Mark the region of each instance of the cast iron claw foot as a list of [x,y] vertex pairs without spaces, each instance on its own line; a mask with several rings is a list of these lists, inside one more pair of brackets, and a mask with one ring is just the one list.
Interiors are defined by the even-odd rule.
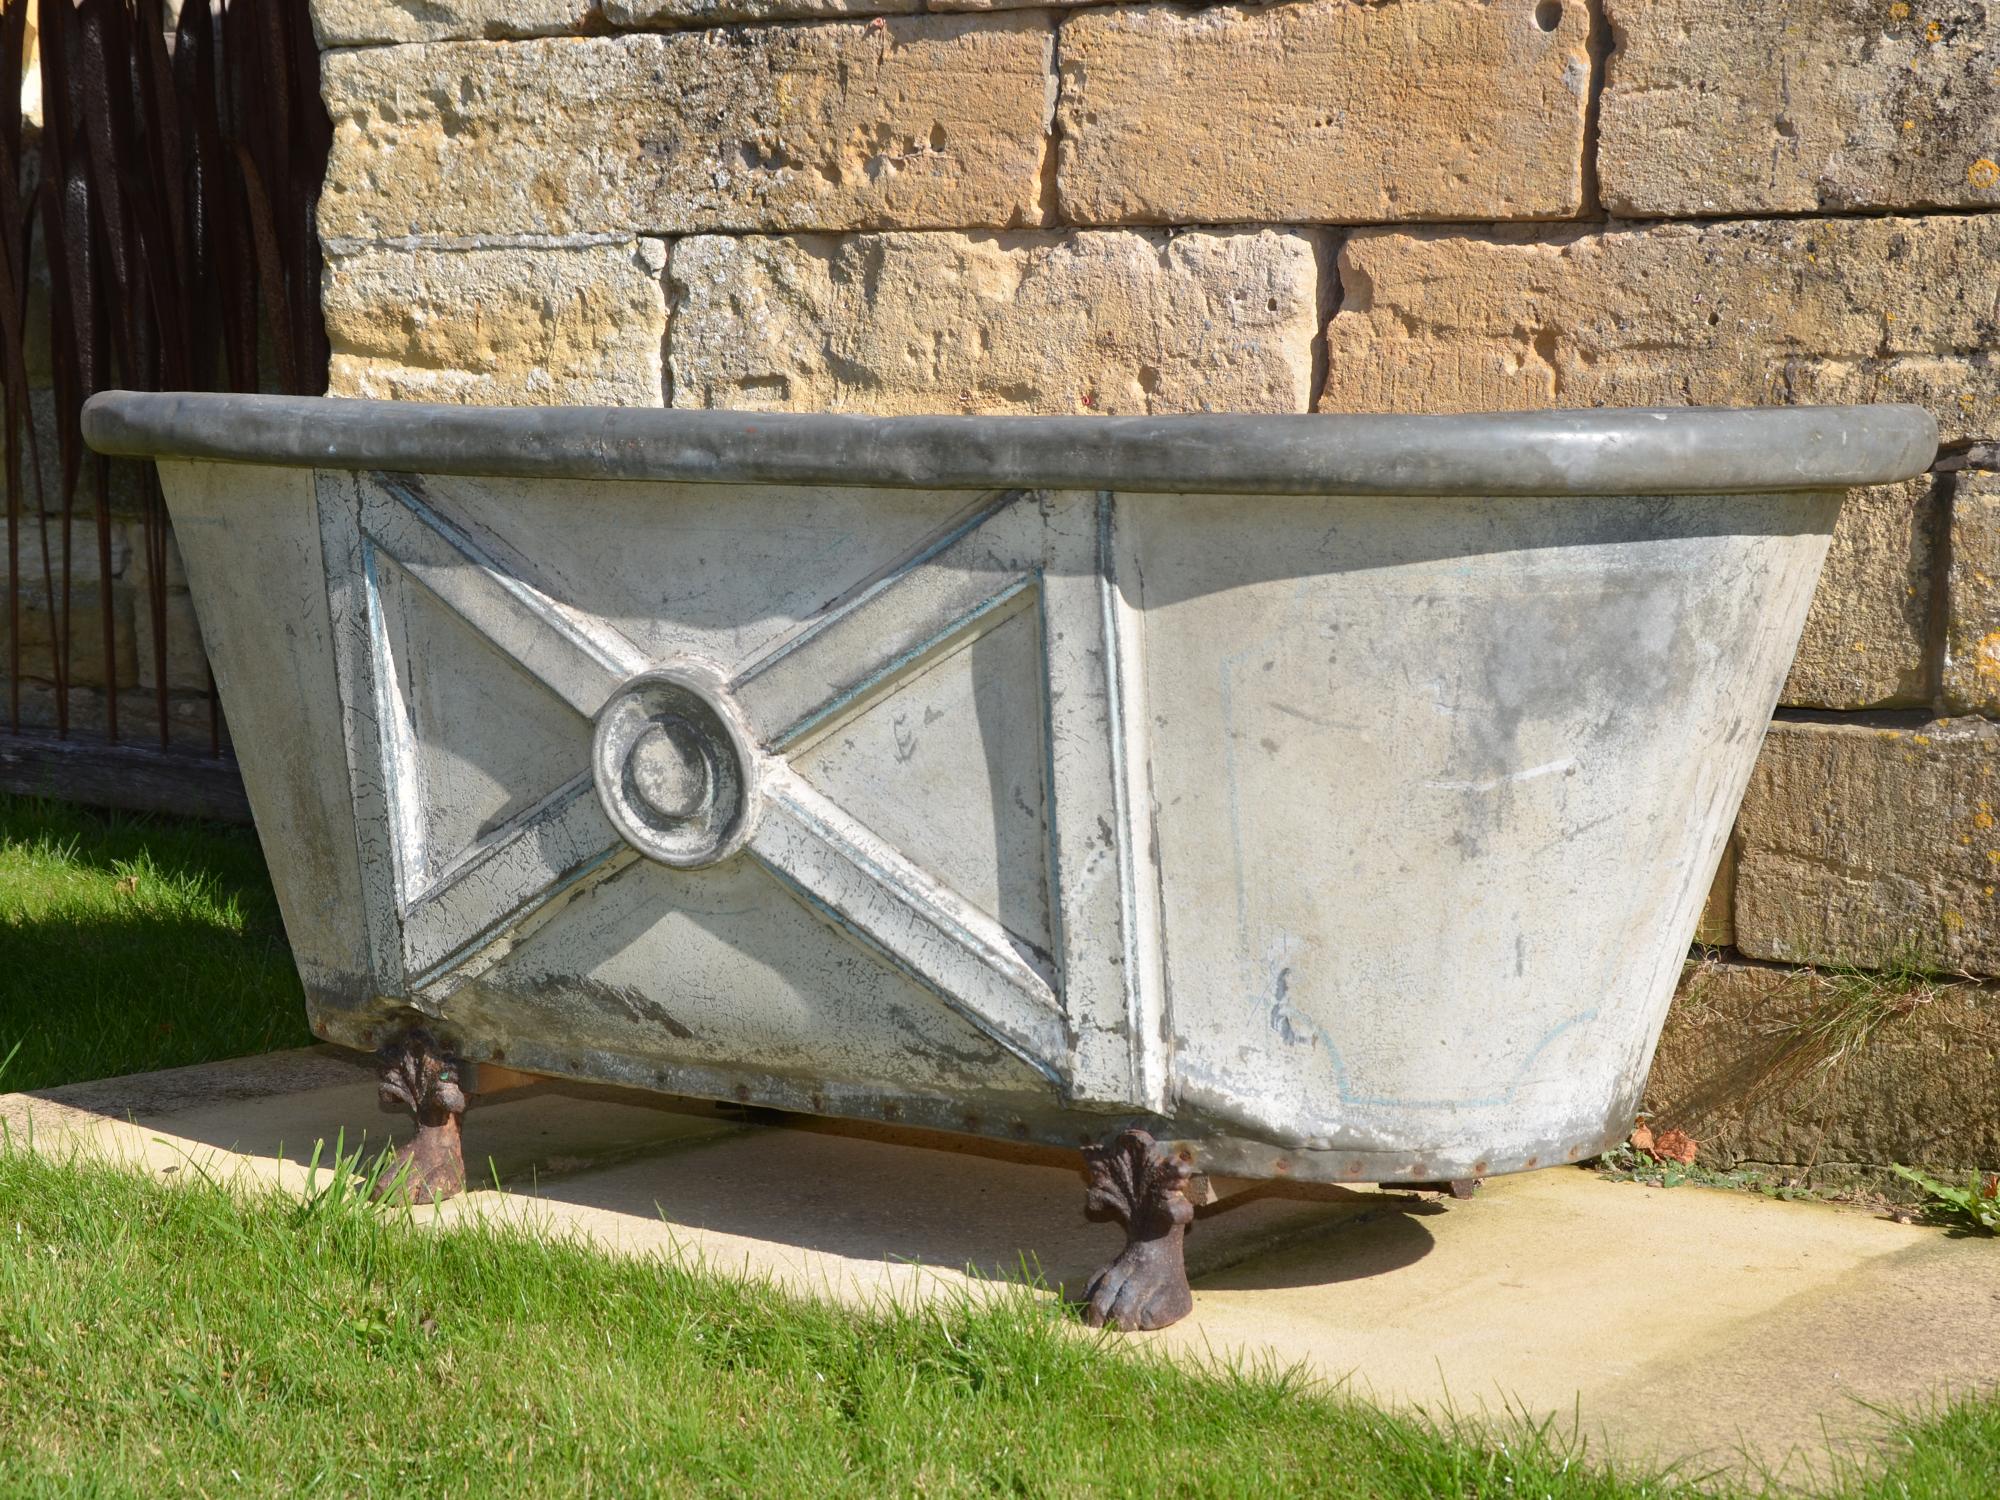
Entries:
[[1186,1191],[1193,1170],[1158,1147],[1148,1132],[1127,1128],[1108,1144],[1084,1148],[1088,1192],[1085,1214],[1095,1220],[1115,1219],[1126,1227],[1128,1239],[1123,1251],[1091,1279],[1084,1296],[1086,1321],[1093,1327],[1112,1325],[1126,1331],[1161,1329],[1178,1321],[1192,1311],[1193,1299],[1185,1268],[1182,1239],[1195,1211]]
[[412,1030],[378,1053],[382,1071],[378,1095],[385,1106],[401,1105],[411,1110],[417,1126],[413,1139],[396,1153],[374,1188],[376,1199],[392,1195],[410,1204],[430,1204],[455,1196],[464,1189],[466,1182],[459,1119],[467,1104],[460,1082],[457,1064],[427,1031]]
[[1469,1200],[1473,1198],[1484,1179],[1479,1177],[1411,1183],[1408,1190],[1420,1192],[1429,1192],[1459,1200]]

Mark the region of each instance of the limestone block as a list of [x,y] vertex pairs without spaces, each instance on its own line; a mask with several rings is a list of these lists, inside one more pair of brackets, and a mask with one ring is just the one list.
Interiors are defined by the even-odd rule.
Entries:
[[1584,123],[1590,76],[1587,6],[1575,0],[1439,0],[1387,5],[1329,2],[1261,7],[1120,6],[1074,14],[1063,23],[1058,51],[1061,75],[1059,189],[1065,221],[1080,223],[1546,218],[1575,214],[1582,208]]
[[[209,673],[197,615],[192,602],[178,548],[169,533],[158,583],[162,609],[165,679],[169,688],[178,692],[207,692]],[[155,654],[156,629],[148,596],[154,586],[153,569],[135,526],[133,560],[128,576],[133,595],[136,683],[141,689],[152,690],[161,679]]]
[[312,0],[312,21],[321,49],[456,39],[504,39],[563,34],[587,29],[599,9],[593,0]]
[[1310,398],[1318,273],[1314,239],[1304,232],[1258,230],[1174,235],[1126,231],[981,235],[943,234],[687,238],[674,244],[670,272],[675,304],[670,337],[672,405],[875,412],[1035,412],[1304,411]]
[[1726,847],[1709,892],[1695,934],[1695,943],[1704,947],[1727,948],[1735,946],[1734,909],[1736,850],[1733,838]]
[[594,38],[547,38],[499,46],[461,41],[328,54],[323,90],[335,136],[319,213],[325,237],[559,235],[600,232],[1033,225],[1041,221],[1053,30],[1044,12],[988,16],[928,16]]
[[[60,423],[54,390],[44,387],[30,388],[28,408],[33,425],[32,446],[24,437],[20,472],[22,515],[38,510],[57,515],[64,509]],[[113,517],[132,517],[142,512],[152,485],[152,464],[136,460],[112,460],[105,466],[106,496]],[[93,535],[96,500],[96,459],[85,449],[69,504],[78,534]],[[34,565],[39,568],[39,556],[36,552]],[[94,539],[84,544],[94,549]]]
[[661,346],[665,330],[664,245],[653,239],[579,247],[436,250],[378,248],[328,256],[322,302],[331,349],[329,395],[481,404],[659,405],[662,397]]
[[1606,0],[1613,36],[1600,115],[1599,171],[1603,199],[1613,214],[1632,217],[2000,206],[2000,9],[1980,0],[1814,0]]
[[[95,516],[85,511],[71,518],[66,545],[60,515],[27,513],[18,518],[17,535],[22,678],[54,681],[58,639],[69,641],[68,673],[75,684],[103,685],[107,660],[113,662],[119,686],[135,682],[134,599],[141,597],[134,585],[133,557],[138,524],[114,519],[109,532],[109,569],[101,567]],[[112,608],[114,639],[107,659],[101,602],[108,587]],[[0,614],[0,682],[9,671],[5,617]],[[9,582],[7,551],[0,546],[0,611]],[[62,604],[65,574],[68,579],[68,620],[65,628]]]
[[692,26],[784,19],[817,19],[827,17],[915,14],[930,10],[985,8],[953,5],[926,4],[923,0],[607,0],[603,14],[612,25],[621,27]]
[[1926,660],[1938,518],[1934,480],[1926,476],[1900,484],[1850,492],[1845,501],[1796,657],[1780,701],[1791,706],[1834,709],[1928,705],[1931,695]]
[[[205,694],[170,694],[165,719],[169,743],[174,747],[207,751],[211,744],[211,707]],[[117,693],[118,740],[122,743],[159,743],[162,720],[156,692],[134,687]],[[70,733],[104,738],[110,730],[108,704],[101,688],[73,684],[68,695],[67,720]],[[57,696],[49,682],[24,678],[20,702],[22,726],[34,730],[55,729],[59,722]],[[225,750],[230,746],[225,726],[221,726],[220,741]],[[4,662],[0,662],[0,683],[4,683]]]
[[1735,909],[1737,947],[1748,956],[1785,962],[1993,974],[2000,969],[2000,728],[1981,719],[1958,718],[1901,726],[1832,721],[1773,723],[1743,804],[1736,830],[1739,852]]
[[[208,668],[197,617],[189,594],[181,589],[164,593],[165,680],[170,690],[200,692],[208,688]],[[141,595],[135,598],[134,651],[136,662],[136,685],[143,689],[153,689],[159,680],[154,647],[155,630],[147,600]]]
[[1710,962],[1693,966],[1685,976],[1654,1058],[1645,1098],[1655,1126],[1684,1129],[1700,1143],[1703,1159],[1723,1168],[1747,1161],[1824,1169],[1904,1163],[1951,1171],[1987,1168],[2000,1159],[2000,1093],[1991,1085],[2000,1063],[2000,988]]
[[[134,624],[134,595],[130,587],[115,582],[108,586],[113,630],[108,652],[103,627],[104,586],[97,583],[72,583],[69,597],[66,637],[60,590],[53,596],[36,583],[20,589],[21,679],[56,680],[57,641],[68,640],[67,679],[77,686],[103,687],[109,672],[117,686],[130,686],[137,681]],[[0,653],[0,681],[6,678],[10,660]]]
[[[819,19],[832,17],[964,12],[987,12],[1035,8],[1069,9],[1069,0],[605,0],[601,13],[612,27],[654,28],[792,19]],[[1074,0],[1083,4],[1105,3],[1105,0]],[[1312,0],[1285,0],[1285,3],[1312,3]]]
[[2000,360],[1992,349],[1992,267],[2000,261],[2000,214],[1922,218],[1812,219],[1618,227],[1613,229],[1359,230],[1349,236],[1338,260],[1341,300],[1328,332],[1328,377],[1322,410],[1445,411],[1588,406],[1912,401],[1932,409],[1947,439],[1982,435],[2000,422]]
[[[60,515],[28,512],[18,517],[15,547],[18,554],[18,572],[24,589],[41,589],[50,584],[59,592],[64,571],[64,525]],[[94,514],[76,514],[68,527],[68,573],[72,584],[98,582],[101,573]],[[125,575],[133,555],[133,542],[139,531],[137,524],[116,520],[109,531],[110,575],[115,580]],[[10,579],[9,558],[4,543],[0,543],[0,589]]]
[[1951,529],[1951,564],[1948,577],[1946,642],[1943,678],[1945,701],[1950,710],[2000,717],[2000,474],[1967,470],[1955,476]]

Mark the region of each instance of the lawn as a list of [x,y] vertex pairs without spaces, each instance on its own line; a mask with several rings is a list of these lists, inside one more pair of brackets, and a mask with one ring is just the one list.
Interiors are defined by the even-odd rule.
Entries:
[[[331,1188],[308,1200],[236,1194],[200,1177],[171,1187],[98,1162],[52,1160],[0,1138],[0,1494],[333,1494],[1124,1495],[1594,1497],[1610,1500],[1733,1492],[1702,1473],[1621,1473],[1559,1429],[1496,1428],[1383,1412],[1278,1370],[1194,1372],[1145,1357],[1115,1336],[1090,1335],[1050,1300],[1015,1291],[984,1304],[860,1312],[794,1298],[689,1264],[615,1258],[484,1224],[438,1229]],[[179,1063],[303,1040],[299,997],[253,837],[246,832],[0,801],[0,1056],[20,1044],[0,1089]],[[1843,1476],[1826,1494],[1849,1500],[1990,1495],[2000,1469],[2000,1405],[1971,1403],[1898,1429],[1882,1469]]]
[[255,835],[249,829],[86,810],[56,803],[0,795],[0,1058],[17,1048],[5,1084],[20,1090],[308,1044],[302,995]]
[[[204,1180],[169,1188],[103,1165],[61,1163],[0,1146],[0,1494],[523,1494],[936,1495],[1547,1496],[1628,1500],[1696,1493],[1693,1475],[1613,1474],[1554,1431],[1497,1431],[1389,1415],[1274,1371],[1190,1373],[1080,1330],[1050,1303],[1019,1292],[985,1306],[851,1312],[662,1260],[616,1259],[485,1225],[429,1229],[331,1190],[312,1200],[238,1197]],[[1852,1499],[1987,1496],[2000,1469],[2000,1411],[1969,1405],[1901,1437],[1892,1469],[1831,1492]]]

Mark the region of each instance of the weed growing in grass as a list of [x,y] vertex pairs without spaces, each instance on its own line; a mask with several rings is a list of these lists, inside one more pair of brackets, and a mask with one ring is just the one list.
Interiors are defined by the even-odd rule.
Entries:
[[1812,1190],[1753,1167],[1725,1170],[1699,1164],[1660,1159],[1626,1144],[1617,1147],[1598,1158],[1594,1169],[1606,1179],[1666,1188],[1689,1185],[1757,1192],[1768,1197],[1786,1200],[1808,1199],[1817,1196]]
[[1892,1164],[1891,1170],[1926,1193],[1924,1214],[1930,1221],[1961,1232],[1983,1235],[2000,1235],[2000,1173],[1973,1174],[1964,1187],[1952,1186],[1921,1171],[1898,1164]]

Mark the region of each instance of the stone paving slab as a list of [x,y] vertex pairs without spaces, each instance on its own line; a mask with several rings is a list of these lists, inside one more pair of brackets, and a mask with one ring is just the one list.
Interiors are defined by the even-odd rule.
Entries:
[[[1659,1191],[1563,1168],[1488,1182],[1474,1201],[1445,1203],[1370,1189],[1258,1188],[1204,1210],[1187,1242],[1197,1309],[1177,1328],[1129,1342],[1182,1359],[1240,1358],[1299,1365],[1384,1404],[1548,1415],[1622,1456],[1734,1468],[1749,1460],[1802,1479],[1823,1466],[1827,1445],[1863,1443],[1881,1429],[1874,1405],[1908,1405],[2000,1384],[2000,1348],[1963,1334],[2000,1316],[2000,1247],[1846,1210],[1694,1188]],[[713,1105],[546,1083],[476,1102],[464,1126],[475,1177],[500,1179],[418,1219],[445,1224],[478,1215],[522,1222],[629,1254],[681,1253],[841,1300],[960,1294],[1028,1273],[1074,1288],[1119,1245],[1117,1230],[1082,1220],[1080,1175],[1066,1153],[861,1125],[755,1123]],[[78,1141],[170,1175],[191,1163],[297,1190],[314,1139],[379,1142],[408,1126],[378,1107],[366,1060],[320,1048],[0,1099],[0,1123],[52,1151]]]

